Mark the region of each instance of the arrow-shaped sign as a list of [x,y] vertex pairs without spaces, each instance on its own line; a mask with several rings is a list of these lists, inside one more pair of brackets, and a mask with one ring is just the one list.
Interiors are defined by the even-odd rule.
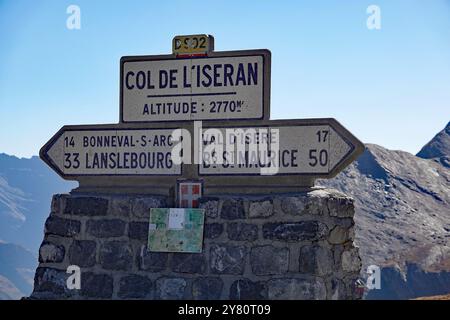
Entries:
[[[290,120],[266,121],[264,125],[252,126],[231,126],[223,127],[216,131],[216,137],[210,128],[203,128],[203,145],[207,146],[211,140],[215,141],[219,140],[232,141],[236,144],[245,137],[245,142],[250,147],[244,148],[238,153],[238,147],[232,148],[232,152],[226,152],[226,145],[223,149],[223,158],[215,157],[214,161],[220,159],[222,163],[218,164],[212,160],[208,162],[204,161],[199,167],[199,175],[259,175],[263,174],[290,175],[332,176],[336,174],[364,150],[363,144],[333,119],[315,120]],[[271,166],[277,169],[270,170]],[[258,148],[262,145],[266,148]],[[274,151],[269,154],[268,150]]]
[[[124,124],[81,126],[65,126],[41,149],[40,156],[48,165],[66,179],[78,179],[84,176],[173,176],[184,177],[182,167],[190,166],[188,178],[203,177],[206,182],[210,180],[216,184],[230,176],[237,180],[239,176],[248,176],[245,182],[256,180],[260,182],[264,179],[276,178],[280,184],[292,182],[292,179],[279,180],[288,175],[321,178],[331,178],[353,161],[364,149],[364,145],[334,119],[309,119],[298,120],[240,121],[239,125],[213,124],[209,123],[197,131],[202,133],[201,140],[203,162],[194,167],[189,164],[180,165],[173,161],[172,152],[175,143],[172,139],[173,131],[180,126],[175,125],[171,128],[158,124],[128,125]],[[205,161],[205,155],[213,141],[232,141],[236,144],[243,138],[244,148],[231,153],[236,161],[231,162],[226,144],[223,147],[222,162]],[[273,165],[278,166],[276,171],[271,171],[273,176],[262,177],[263,171]],[[260,153],[269,151],[268,158],[272,163],[261,161]],[[194,134],[191,139],[198,139],[192,130],[188,134]],[[229,139],[231,134],[235,139]]]
[[118,124],[108,126],[65,126],[41,149],[40,156],[47,164],[64,178],[84,176],[112,176],[135,175],[181,175],[181,166],[174,164],[171,158],[172,143],[171,136],[173,129],[140,129],[122,128]]
[[[267,162],[268,156],[262,156],[265,151],[259,153],[257,147],[251,152],[247,149],[243,152],[238,153],[235,148],[232,158],[234,162],[224,161],[226,156],[222,157],[222,164],[217,164],[212,161],[199,166],[199,176],[242,175],[261,175],[264,168],[268,169],[268,163],[277,166],[277,170],[265,170],[272,175],[274,171],[276,176],[291,175],[297,175],[329,178],[334,176],[354,160],[364,149],[364,145],[340,124],[334,119],[310,119],[306,120],[274,120],[259,122],[255,125],[225,126],[214,126],[218,131],[219,138],[228,141],[233,140],[226,135],[245,136],[247,144],[271,144],[275,147],[265,147],[276,151],[272,155],[272,161]],[[214,133],[210,128],[203,128],[203,145],[208,145]],[[211,140],[217,140],[216,136]]]

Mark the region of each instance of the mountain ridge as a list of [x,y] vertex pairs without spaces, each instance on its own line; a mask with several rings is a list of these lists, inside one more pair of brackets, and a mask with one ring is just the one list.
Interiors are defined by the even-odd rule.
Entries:
[[417,156],[426,159],[433,159],[438,162],[450,169],[450,122],[448,122],[445,128],[435,135],[417,154]]
[[[382,290],[372,290],[366,297],[371,298],[405,299],[428,294],[443,294],[450,290],[450,171],[444,160],[449,158],[450,140],[446,138],[450,130],[449,124],[421,149],[426,151],[431,145],[433,153],[419,152],[420,157],[401,150],[389,150],[376,144],[366,144],[366,150],[358,159],[333,179],[317,181],[320,185],[334,188],[355,198],[355,242],[360,248],[364,271],[368,265],[374,264],[382,267],[382,275],[386,278]],[[431,158],[423,158],[425,154]]]

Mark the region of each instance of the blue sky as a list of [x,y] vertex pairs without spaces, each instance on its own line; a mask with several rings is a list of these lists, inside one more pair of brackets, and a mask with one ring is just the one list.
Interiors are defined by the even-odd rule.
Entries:
[[[272,51],[272,82],[271,119],[334,117],[364,142],[376,143],[392,149],[400,149],[415,153],[450,121],[450,0],[331,1],[279,1],[269,0],[247,1],[42,1],[0,0],[0,152],[28,157],[37,154],[40,147],[64,124],[118,123],[119,59],[125,55],[159,54],[170,53],[173,35],[205,33],[214,35],[216,51],[266,48]],[[81,30],[66,29],[67,8],[72,3],[81,8]],[[373,3],[381,8],[381,30],[368,30],[366,8]]]

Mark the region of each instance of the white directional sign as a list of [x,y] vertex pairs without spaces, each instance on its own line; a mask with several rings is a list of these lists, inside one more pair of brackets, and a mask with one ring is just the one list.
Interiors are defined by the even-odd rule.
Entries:
[[87,129],[67,129],[63,128],[41,149],[41,157],[56,171],[64,177],[77,176],[106,175],[182,175],[181,166],[174,164],[171,158],[172,143],[171,136],[172,130],[168,129]]
[[125,57],[121,58],[121,122],[185,121],[190,120],[249,119],[269,119],[270,57],[270,52],[266,50],[247,51],[215,52],[203,57],[191,58],[187,57],[179,58],[172,55],[161,56]]
[[[214,128],[203,129],[203,147],[206,151],[209,145],[209,152],[203,152],[203,163],[199,167],[199,175],[310,175],[327,175],[333,172],[342,163],[352,157],[363,149],[362,144],[356,140],[347,132],[339,132],[333,128],[339,126],[335,120],[325,119],[322,124],[306,123],[295,125],[295,121],[286,120],[274,121],[274,125],[266,126],[240,126],[221,128],[217,131],[210,130]],[[224,142],[216,149],[214,145],[216,141]],[[217,151],[212,158],[211,151]]]
[[[86,176],[174,176],[183,177],[183,166],[189,166],[190,175],[183,178],[192,178],[192,174],[200,177],[217,176],[210,179],[215,179],[219,176],[254,176],[255,182],[263,176],[272,176],[276,178],[285,175],[292,175],[316,177],[331,177],[341,170],[364,150],[364,145],[334,119],[244,121],[240,126],[208,125],[192,132],[186,131],[189,136],[183,136],[183,146],[194,146],[194,151],[201,154],[197,163],[193,154],[188,162],[180,164],[171,157],[178,154],[176,147],[181,148],[180,142],[172,138],[175,129],[180,127],[162,128],[127,128],[123,125],[93,126],[65,126],[41,149],[40,157],[64,178],[76,178]],[[195,141],[200,141],[201,150],[195,147]]]

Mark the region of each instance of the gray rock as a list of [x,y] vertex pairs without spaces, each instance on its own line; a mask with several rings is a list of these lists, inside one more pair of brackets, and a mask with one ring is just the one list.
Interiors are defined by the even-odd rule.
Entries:
[[170,300],[180,300],[185,298],[185,293],[187,285],[186,280],[182,278],[175,278],[163,277],[158,279],[157,279],[156,283],[158,295],[159,299]]
[[357,248],[353,248],[351,249],[343,252],[342,255],[342,269],[347,272],[359,272],[361,269],[361,260],[359,256],[358,250]]
[[303,196],[291,196],[289,197],[285,197],[281,198],[281,208],[285,214],[294,215],[294,216],[299,215],[301,215],[305,213],[306,203],[306,198]]
[[153,208],[162,208],[166,207],[166,199],[162,197],[150,196],[152,197],[142,197],[136,198],[131,201],[131,211],[132,215],[138,218],[144,218],[149,219],[150,215],[150,209]]
[[245,268],[245,264],[246,248],[243,246],[237,246],[226,244],[215,244],[210,247],[210,268],[212,273],[217,274],[243,274]]
[[292,242],[309,240],[312,241],[322,239],[327,231],[326,225],[317,221],[301,221],[299,222],[275,222],[265,223],[263,226],[263,237],[267,239]]
[[167,266],[168,257],[168,253],[158,252],[150,252],[146,250],[146,246],[142,246],[137,258],[139,270],[151,272],[159,272],[164,270]]
[[230,294],[229,298],[232,300],[260,300],[267,299],[267,288],[263,282],[254,282],[248,279],[239,279],[241,280],[234,281],[230,289]]
[[102,267],[107,270],[121,270],[126,271],[131,269],[133,263],[132,258],[132,250],[128,242],[129,241],[108,241],[103,244],[100,249],[99,256],[100,263]]
[[50,234],[57,235],[65,237],[72,237],[80,233],[81,227],[81,223],[78,221],[69,219],[65,219],[54,216],[50,216],[46,221],[45,226],[45,234]]
[[219,223],[208,223],[204,225],[204,230],[205,238],[208,239],[215,239],[219,237],[223,232],[223,228],[224,230],[223,224]]
[[64,260],[65,252],[65,246],[61,245],[54,244],[48,241],[44,241],[41,246],[39,250],[39,262],[42,263],[59,263],[63,261]]
[[245,214],[244,201],[241,199],[227,199],[223,201],[220,216],[222,219],[231,220],[239,219],[243,219],[245,218]]
[[60,213],[62,213],[65,207],[65,202],[66,198],[70,195],[66,194],[57,194],[53,195],[51,203],[51,213],[55,214]]
[[219,209],[219,199],[217,198],[207,197],[203,197],[199,199],[199,208],[201,209],[205,209],[205,213],[206,217],[210,218],[214,218],[213,219],[218,217]]
[[264,200],[258,201],[251,201],[249,207],[249,217],[252,218],[266,218],[272,216],[274,213],[273,199],[265,199]]
[[336,226],[331,230],[328,238],[328,242],[331,244],[342,244],[347,241],[349,240],[348,230],[347,229],[340,226]]
[[332,252],[331,250],[317,245],[309,245],[301,247],[299,258],[299,271],[302,273],[312,274],[324,276],[333,273],[334,262]]
[[69,276],[64,270],[60,270],[53,268],[41,267],[37,267],[34,282],[34,292],[50,292],[57,295],[61,297],[67,294],[69,290],[66,285],[66,281]]
[[327,298],[331,300],[344,300],[348,299],[348,296],[347,296],[345,284],[341,280],[334,278],[332,278],[330,282],[330,292],[328,297]]
[[250,260],[252,272],[257,275],[273,275],[282,274],[288,271],[289,263],[289,249],[286,247],[281,248],[268,245],[264,246],[252,247],[250,255]]
[[106,274],[96,274],[92,272],[84,272],[81,276],[81,292],[82,296],[90,298],[101,299],[111,299],[113,292],[113,281],[112,277]]
[[108,200],[104,198],[94,197],[77,197],[71,196],[66,199],[65,204],[64,213],[66,214],[84,216],[104,216],[107,214],[108,206]]
[[216,300],[220,299],[224,285],[222,279],[215,277],[202,277],[200,278],[196,278],[192,285],[192,295],[194,299],[199,300]]
[[102,220],[91,220],[87,221],[86,228],[86,232],[93,237],[104,238],[119,237],[124,235],[125,228],[126,224],[123,220],[117,219],[104,219]]
[[147,277],[133,274],[125,276],[120,279],[119,286],[118,297],[122,299],[135,299],[152,298],[152,289],[153,289],[151,280]]
[[205,272],[206,268],[206,258],[204,254],[186,253],[174,253],[171,260],[172,271],[182,273],[199,273],[201,274]]
[[74,240],[71,245],[69,249],[69,260],[70,264],[76,265],[80,267],[91,267],[95,265],[96,261],[96,242],[91,240]]
[[334,264],[336,267],[341,266],[342,256],[343,251],[344,253],[344,246],[342,245],[334,245],[333,247],[334,249],[333,254]]
[[348,229],[354,226],[354,219],[352,218],[337,218],[339,219],[335,219],[335,223],[340,226],[346,229]]
[[352,244],[355,240],[355,229],[356,228],[352,227],[348,229],[348,240],[352,242]]
[[348,216],[347,208],[344,209],[344,203],[348,203],[351,207],[353,203],[352,199],[337,191],[331,190],[316,189],[303,194],[281,198],[281,206],[284,213],[295,216],[307,214],[314,215],[327,215],[336,216],[339,214],[343,216]]
[[131,206],[130,199],[127,197],[120,197],[114,196],[110,201],[109,205],[110,205],[109,211],[113,213],[117,216],[123,218],[129,218],[131,210]]
[[242,223],[238,222],[234,222],[232,223],[228,223],[227,226],[227,232],[229,240],[244,241],[254,241],[258,239],[258,226],[254,224]]
[[130,222],[129,224],[128,231],[128,235],[130,239],[134,239],[138,240],[145,241],[148,239],[149,227],[149,223],[147,222]]
[[268,300],[321,300],[326,299],[326,288],[322,280],[318,279],[307,279],[285,278],[279,279],[273,279],[267,282],[268,290]]
[[335,193],[334,197],[329,199],[328,201],[328,205],[329,215],[333,217],[346,218],[351,218],[353,217],[355,212],[354,205],[354,200],[351,198],[345,195],[336,195]]

